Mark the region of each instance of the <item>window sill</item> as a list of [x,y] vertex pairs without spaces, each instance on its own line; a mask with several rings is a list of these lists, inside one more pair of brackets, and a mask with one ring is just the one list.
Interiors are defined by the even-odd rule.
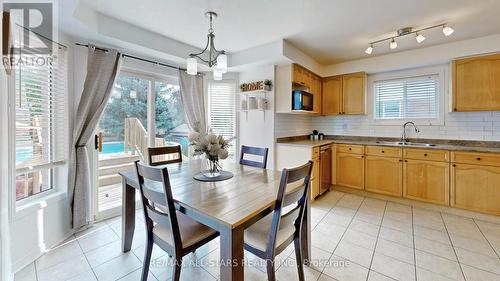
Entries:
[[47,191],[43,193],[33,196],[33,198],[29,198],[19,201],[21,202],[16,202],[15,211],[13,215],[13,219],[19,219],[26,216],[37,212],[55,203],[67,199],[67,192],[60,191],[50,190],[52,191]]
[[372,120],[372,124],[376,126],[402,126],[404,123],[409,122],[413,122],[418,126],[443,126],[444,124],[444,120],[438,119],[374,119]]

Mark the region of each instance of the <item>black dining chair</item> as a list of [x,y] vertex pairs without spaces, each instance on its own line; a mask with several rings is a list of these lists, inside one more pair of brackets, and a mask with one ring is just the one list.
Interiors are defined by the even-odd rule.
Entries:
[[[255,167],[266,169],[267,165],[268,148],[264,148],[254,147],[242,145],[241,149],[240,160],[239,164]],[[262,157],[262,161],[260,162],[252,160],[246,159],[245,160],[245,155],[251,155],[258,156]]]
[[148,276],[152,252],[153,244],[157,245],[166,252],[173,258],[174,264],[172,279],[174,281],[178,281],[180,278],[182,258],[186,255],[209,242],[220,234],[209,227],[194,220],[175,209],[173,197],[167,168],[150,167],[142,164],[137,161],[135,163],[142,200],[144,214],[147,233],[147,240],[145,249],[144,260],[142,275],[142,281],[146,281]]
[[[180,145],[175,146],[153,147],[148,148],[148,151],[149,165],[153,166],[164,165],[174,163],[178,163],[182,162],[182,150]],[[164,156],[165,156],[165,158],[170,155],[176,155],[176,157],[172,159],[164,160],[157,161],[153,162],[153,157]]]
[[308,196],[313,161],[309,161],[307,164],[293,169],[283,169],[278,193],[273,212],[255,223],[245,230],[244,237],[245,244],[245,249],[262,259],[266,259],[268,280],[271,281],[276,281],[275,275],[274,260],[290,243],[294,243],[299,280],[304,281],[301,246],[301,236],[302,224]]

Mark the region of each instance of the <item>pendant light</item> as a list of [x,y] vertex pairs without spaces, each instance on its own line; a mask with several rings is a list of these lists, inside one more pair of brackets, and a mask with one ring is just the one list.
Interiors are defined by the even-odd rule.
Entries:
[[398,45],[394,38],[393,38],[391,42],[390,43],[390,49],[395,49],[399,46]]
[[454,32],[453,28],[452,28],[448,26],[443,26],[443,27],[442,31],[445,36],[450,36]]
[[370,55],[371,53],[372,55],[373,49],[373,45],[370,45],[365,51],[365,53]]
[[426,39],[424,35],[420,34],[417,33],[416,36],[416,40],[418,43],[422,43],[425,39],[426,41]]
[[205,13],[205,15],[209,20],[209,26],[207,38],[207,42],[205,47],[200,53],[196,53],[190,54],[186,61],[187,65],[187,73],[191,75],[197,75],[197,68],[198,60],[206,64],[213,69],[214,73],[214,80],[222,80],[222,74],[227,72],[228,68],[227,63],[227,56],[224,50],[216,50],[214,42],[215,38],[213,26],[213,19],[219,16],[214,12],[210,11]]

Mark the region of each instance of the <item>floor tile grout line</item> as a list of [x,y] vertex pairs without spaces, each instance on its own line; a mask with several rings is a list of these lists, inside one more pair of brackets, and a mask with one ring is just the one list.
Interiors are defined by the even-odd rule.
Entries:
[[75,239],[82,252],[82,253],[88,264],[93,274],[97,281],[98,280],[99,280],[96,273],[95,272],[93,267],[88,260],[87,256],[80,244],[79,238],[78,240],[75,235]]
[[387,208],[387,202],[386,200],[384,207],[384,211],[381,218],[379,227],[375,243],[369,267],[368,266],[369,271],[367,277],[366,276],[366,281],[368,281],[369,278],[372,265],[376,250],[380,234],[382,227],[382,223],[384,219]]
[[474,223],[479,230],[483,237],[484,237],[488,244],[491,248],[498,258],[500,261],[500,257],[499,252],[498,254],[496,250],[481,229],[475,220],[476,219],[472,219]]
[[414,263],[414,272],[415,280],[419,280],[417,278],[417,267],[416,250],[415,234],[414,219],[414,210],[412,205],[411,210],[411,216],[412,234],[413,245]]
[[440,211],[441,218],[443,222],[446,232],[450,241],[452,245],[453,251],[454,253],[460,268],[462,275],[464,279],[464,280],[468,280],[467,279],[464,272],[463,268],[455,248],[454,244],[452,240],[445,221],[443,217],[443,215]]

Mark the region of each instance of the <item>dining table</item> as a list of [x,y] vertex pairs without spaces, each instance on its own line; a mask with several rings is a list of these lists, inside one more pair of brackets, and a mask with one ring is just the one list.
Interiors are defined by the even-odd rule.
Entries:
[[[212,228],[220,233],[220,280],[226,281],[233,280],[244,280],[244,230],[273,211],[280,182],[281,172],[273,170],[257,168],[243,165],[227,160],[221,162],[224,171],[229,171],[235,175],[231,178],[223,181],[209,182],[195,180],[193,176],[201,171],[205,167],[203,159],[195,159],[162,166],[167,168],[176,209],[195,220]],[[131,250],[135,226],[136,204],[136,193],[139,188],[136,170],[120,172],[122,179],[122,251],[127,252]],[[311,249],[310,236],[311,226],[309,202],[307,202],[301,232],[301,243],[303,263],[308,264]],[[148,186],[159,192],[163,192],[163,185],[158,182],[158,184]]]

